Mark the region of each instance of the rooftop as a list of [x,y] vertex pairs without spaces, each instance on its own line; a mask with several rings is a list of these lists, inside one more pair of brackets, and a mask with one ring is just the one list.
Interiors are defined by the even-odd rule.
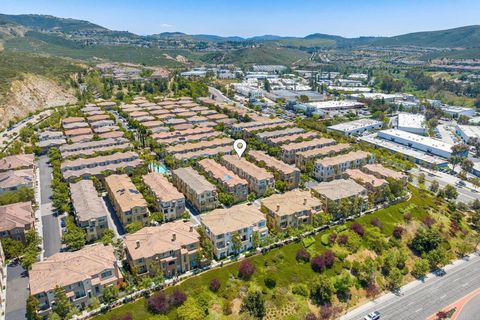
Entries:
[[15,170],[15,169],[26,168],[33,168],[34,164],[34,155],[32,154],[17,154],[19,155],[14,155],[3,157],[5,158],[0,159],[0,171]]
[[397,123],[398,127],[413,128],[425,128],[425,116],[422,114],[398,113]]
[[253,205],[241,204],[225,209],[216,209],[208,213],[201,215],[200,217],[202,224],[206,226],[214,235],[218,235],[230,232],[230,233],[238,231],[245,228],[251,227],[255,224],[257,224],[261,221],[265,221],[265,216],[260,210]]
[[380,135],[384,134],[390,136],[396,137],[408,141],[413,142],[429,147],[436,148],[443,151],[450,153],[452,152],[452,145],[436,139],[407,132],[405,131],[394,129],[386,129],[388,130],[383,130],[379,132]]
[[34,263],[29,273],[29,281],[30,293],[33,295],[52,290],[58,286],[63,287],[89,279],[95,276],[100,276],[99,274],[106,270],[113,269],[117,266],[113,247],[110,245],[105,246],[101,243],[86,246],[78,251],[57,253],[40,262]]
[[331,126],[328,127],[328,129],[344,132],[348,132],[354,130],[361,129],[366,127],[375,126],[381,126],[382,122],[372,119],[363,118],[361,119],[354,120],[352,121],[346,122]]
[[289,215],[307,210],[311,210],[322,205],[321,201],[315,197],[311,195],[310,191],[293,190],[282,194],[275,194],[267,198],[261,200],[261,204],[266,207],[270,211],[275,212],[276,215],[281,216]]
[[376,163],[378,164],[367,164],[363,167],[368,171],[373,173],[377,173],[381,176],[387,177],[395,179],[403,179],[405,176],[402,172],[396,171],[392,169],[385,167],[381,164]]
[[210,159],[203,159],[198,162],[198,165],[205,171],[212,175],[216,179],[221,181],[227,185],[233,187],[237,185],[242,184],[247,185],[248,183],[246,180],[239,177],[234,173],[214,160]]
[[362,151],[351,151],[349,153],[326,158],[317,160],[315,164],[320,165],[324,167],[335,166],[344,163],[352,161],[360,160],[365,159],[371,155],[370,153]]
[[184,199],[183,194],[178,191],[173,184],[170,183],[166,177],[159,173],[155,172],[151,172],[143,176],[143,180],[145,183],[151,190],[155,195],[157,199],[163,202],[176,201],[174,200]]
[[33,210],[30,202],[23,202],[0,206],[0,232],[8,231],[17,228],[23,228],[27,225],[34,223],[35,219],[33,215]]
[[32,169],[22,169],[18,170],[11,170],[3,172],[0,172],[0,189],[5,189],[12,188],[24,185],[32,185],[34,181],[34,173]]
[[201,175],[192,168],[190,166],[185,168],[180,168],[172,171],[172,173],[185,183],[198,194],[205,192],[211,192],[216,191],[216,187],[208,181]]
[[282,151],[292,151],[299,150],[305,148],[315,148],[319,146],[322,146],[335,143],[335,139],[325,138],[317,138],[312,140],[293,143],[286,144],[281,146]]
[[254,160],[260,162],[264,162],[266,167],[269,168],[276,170],[284,174],[291,174],[295,172],[299,172],[301,171],[297,168],[282,161],[270,156],[264,152],[255,150],[250,150],[248,153]]
[[317,186],[313,187],[313,190],[324,196],[328,199],[333,201],[360,195],[367,190],[353,180],[349,179],[340,179],[327,182],[320,182]]
[[386,180],[382,179],[370,174],[365,173],[358,169],[347,169],[344,173],[352,179],[360,183],[361,184],[366,183],[364,184],[369,184],[373,187],[380,187],[385,185],[389,183]]
[[341,152],[351,149],[351,145],[344,143],[339,143],[341,144],[337,144],[309,150],[300,152],[297,153],[297,156],[307,158],[326,156],[331,154],[335,154]]
[[105,182],[113,195],[121,210],[124,212],[128,211],[136,207],[147,207],[148,205],[143,196],[137,189],[127,174],[122,174],[118,175],[116,174],[105,177]]
[[158,226],[146,227],[132,234],[127,234],[125,237],[125,242],[126,248],[134,261],[141,258],[149,258],[161,253],[176,251],[199,242],[199,234],[194,228],[192,223],[181,220],[177,220],[177,221],[165,223]]
[[81,180],[76,183],[70,184],[70,188],[71,196],[76,216],[79,221],[87,221],[98,218],[102,217],[106,217],[108,213],[101,199],[98,195],[92,180]]
[[236,155],[224,155],[222,159],[226,162],[248,174],[249,176],[253,177],[258,180],[268,180],[274,178],[273,174],[264,169],[257,166],[243,158],[240,158]]

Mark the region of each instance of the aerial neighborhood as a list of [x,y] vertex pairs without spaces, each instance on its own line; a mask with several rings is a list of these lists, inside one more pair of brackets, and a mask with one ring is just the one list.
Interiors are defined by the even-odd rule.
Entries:
[[[394,47],[371,39],[358,39],[365,47],[352,43],[319,49],[329,39],[306,38],[211,40],[209,35],[190,36],[176,32],[132,38],[128,32],[107,33],[100,27],[67,31],[42,25],[25,33],[40,42],[57,36],[56,45],[75,40],[72,48],[102,45],[120,56],[96,56],[72,71],[64,83],[74,94],[71,101],[49,105],[2,122],[0,137],[0,319],[92,319],[97,320],[196,319],[358,319],[368,310],[367,319],[405,319],[406,307],[420,299],[407,288],[438,286],[439,304],[410,307],[423,319],[455,319],[462,306],[453,302],[478,287],[478,271],[463,285],[461,295],[452,295],[443,287],[457,266],[477,264],[480,226],[480,114],[480,62],[434,59],[443,52],[434,46],[400,45]],[[278,60],[265,61],[260,57],[247,55],[227,63],[205,58],[220,52],[224,55],[253,50],[279,50]],[[172,51],[160,51],[137,58],[138,53],[151,48],[168,48]],[[122,59],[124,45],[135,62]],[[284,49],[295,57],[282,62]],[[4,23],[13,28],[12,15]],[[422,64],[424,53],[433,58]]]

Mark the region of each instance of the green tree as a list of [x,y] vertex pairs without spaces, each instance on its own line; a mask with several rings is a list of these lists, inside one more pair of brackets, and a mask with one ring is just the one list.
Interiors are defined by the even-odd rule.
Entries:
[[132,222],[126,226],[126,231],[129,233],[134,233],[142,229],[143,225],[141,221],[135,221],[133,222]]
[[102,236],[101,240],[104,245],[112,244],[113,242],[114,234],[113,230],[109,229],[105,230]]
[[48,320],[62,320],[62,318],[55,312],[51,312],[48,316]]
[[177,308],[177,318],[181,320],[200,320],[204,319],[206,315],[205,313],[195,299],[189,297],[181,306]]
[[387,287],[391,290],[393,290],[397,289],[401,286],[403,278],[403,276],[401,272],[398,268],[395,267],[390,270],[389,274],[385,277]]
[[39,305],[40,307],[39,302],[34,296],[30,295],[27,299],[26,306],[26,315],[25,315],[27,320],[39,320],[43,319],[38,315]]
[[443,189],[445,196],[447,199],[451,199],[453,200],[457,198],[458,196],[458,192],[454,186],[450,185],[446,185],[444,189]]
[[428,273],[430,269],[428,260],[424,259],[418,259],[416,260],[415,260],[412,272],[411,272],[414,277],[418,278],[422,278]]
[[266,316],[266,311],[262,294],[258,291],[252,291],[254,292],[249,292],[243,301],[241,308],[242,310],[247,312],[253,317],[257,319],[262,319]]
[[107,287],[106,287],[103,289],[102,296],[103,301],[108,304],[114,301],[118,298],[119,292],[118,288],[114,285],[112,285]]
[[64,288],[62,287],[57,286],[54,290],[54,299],[55,303],[52,309],[57,314],[63,319],[65,319],[69,313],[72,307],[72,306],[69,300],[66,295]]
[[62,238],[62,242],[65,243],[70,250],[78,250],[85,246],[86,242],[86,232],[75,224],[73,217],[70,216],[66,218],[66,226],[67,230],[65,234],[64,234]]
[[310,295],[313,302],[317,304],[324,304],[330,302],[335,292],[335,289],[333,284],[331,278],[325,275],[321,275],[314,281],[310,291]]
[[241,235],[237,232],[235,232],[232,236],[232,246],[235,253],[239,253],[240,249],[241,249],[242,245]]
[[441,247],[439,247],[435,249],[430,251],[429,252],[424,254],[423,257],[427,259],[432,270],[437,268],[442,267],[448,263],[449,261],[446,250]]
[[341,274],[336,276],[334,281],[334,285],[335,291],[339,296],[341,296],[345,297],[349,295],[350,288],[353,284],[353,280],[348,271],[343,271]]
[[425,175],[424,173],[420,173],[418,177],[418,183],[420,184],[424,184],[425,182]]
[[437,180],[433,180],[430,185],[430,191],[433,191],[431,192],[436,193],[439,189],[439,182]]
[[220,192],[218,196],[218,200],[223,204],[228,207],[232,206],[234,203],[235,202],[233,194],[224,192]]

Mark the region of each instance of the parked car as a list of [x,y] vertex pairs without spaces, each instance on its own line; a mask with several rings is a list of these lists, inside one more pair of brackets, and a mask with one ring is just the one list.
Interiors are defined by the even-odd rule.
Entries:
[[381,312],[375,311],[370,313],[364,317],[364,320],[376,320],[380,319],[380,313]]

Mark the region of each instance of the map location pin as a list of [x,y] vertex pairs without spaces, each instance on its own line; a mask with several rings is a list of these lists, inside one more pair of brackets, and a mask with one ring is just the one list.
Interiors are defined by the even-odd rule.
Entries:
[[234,149],[239,157],[240,158],[246,149],[247,145],[245,141],[242,139],[239,139],[235,140],[233,145]]

